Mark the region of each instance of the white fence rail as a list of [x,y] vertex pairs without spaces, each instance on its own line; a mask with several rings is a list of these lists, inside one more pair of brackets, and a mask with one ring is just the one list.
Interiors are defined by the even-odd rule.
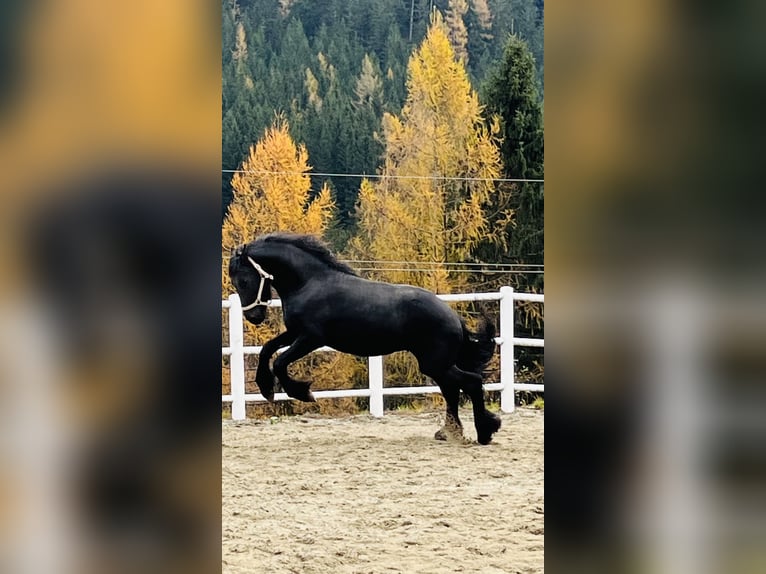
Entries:
[[[529,391],[544,392],[544,384],[515,384],[515,346],[544,347],[544,339],[514,338],[514,306],[516,301],[544,302],[544,294],[515,293],[512,288],[505,286],[495,293],[438,295],[441,300],[452,302],[498,300],[500,307],[500,331],[496,341],[500,347],[500,383],[484,384],[485,390],[501,391],[500,407],[503,412],[512,412],[514,408],[514,392],[519,391]],[[265,402],[265,398],[259,393],[250,394],[245,392],[245,354],[260,354],[262,346],[245,346],[243,335],[243,318],[240,299],[237,294],[231,294],[228,300],[222,300],[222,308],[228,309],[229,321],[229,346],[222,348],[222,355],[230,357],[230,371],[231,393],[222,397],[222,402],[231,402],[231,416],[233,420],[244,420],[246,416],[246,402]],[[368,388],[314,391],[315,398],[368,397],[370,413],[376,417],[383,417],[383,396],[411,394],[423,394],[439,392],[439,386],[387,387],[383,386],[383,361],[381,356],[369,357],[368,368]],[[274,400],[291,400],[285,393],[275,393]],[[327,346],[314,351],[335,351]],[[280,300],[272,300],[272,306],[281,306]]]

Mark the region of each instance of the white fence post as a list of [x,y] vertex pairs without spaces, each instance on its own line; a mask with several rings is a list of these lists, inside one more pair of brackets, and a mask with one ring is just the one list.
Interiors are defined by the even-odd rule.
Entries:
[[229,346],[231,350],[230,357],[230,379],[232,400],[231,405],[231,414],[232,420],[242,420],[246,419],[245,402],[245,376],[244,357],[243,326],[241,302],[237,294],[230,294],[229,299],[230,304],[229,311]]
[[501,393],[501,411],[508,413],[513,412],[515,408],[515,395],[514,391],[515,377],[514,352],[514,306],[513,287],[504,286],[499,289],[501,294],[500,305],[500,336],[502,340],[500,351],[500,381],[503,386]]
[[370,412],[373,417],[383,417],[384,413],[383,390],[383,356],[371,356],[369,359],[368,369],[369,377],[369,388],[370,392],[369,403]]

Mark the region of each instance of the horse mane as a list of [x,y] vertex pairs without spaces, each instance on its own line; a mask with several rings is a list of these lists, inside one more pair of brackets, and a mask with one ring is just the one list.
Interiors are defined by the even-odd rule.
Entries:
[[273,233],[260,238],[265,242],[285,243],[293,246],[311,255],[332,269],[341,273],[357,276],[359,275],[351,268],[337,259],[323,242],[314,236],[310,235],[290,233]]

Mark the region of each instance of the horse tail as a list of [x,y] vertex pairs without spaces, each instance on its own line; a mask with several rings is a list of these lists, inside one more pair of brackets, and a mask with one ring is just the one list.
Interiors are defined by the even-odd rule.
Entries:
[[463,332],[463,340],[456,366],[465,371],[475,373],[481,375],[484,369],[494,355],[496,349],[495,336],[495,327],[493,323],[486,318],[483,318],[476,332],[472,332],[466,327],[465,323],[461,320]]

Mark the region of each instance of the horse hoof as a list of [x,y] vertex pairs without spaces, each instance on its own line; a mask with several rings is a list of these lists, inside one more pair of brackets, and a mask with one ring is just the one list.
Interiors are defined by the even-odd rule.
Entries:
[[480,425],[477,425],[477,442],[482,445],[487,445],[491,443],[493,434],[497,432],[501,427],[501,419],[496,415],[489,413],[489,415],[482,421]]
[[454,441],[461,442],[465,441],[465,439],[462,432],[462,428],[450,428],[447,426],[445,426],[440,429],[436,431],[434,435],[434,439],[441,441]]
[[274,403],[274,388],[273,384],[269,385],[260,383],[256,380],[257,385],[258,383],[258,388],[262,396],[269,402]]
[[273,385],[269,386],[265,385],[257,385],[261,395],[269,402],[274,403],[274,389]]
[[310,389],[310,382],[292,381],[280,382],[283,390],[289,397],[304,402],[317,402]]
[[316,399],[313,394],[311,390],[307,386],[304,388],[293,388],[288,395],[297,400],[304,402],[316,402]]

